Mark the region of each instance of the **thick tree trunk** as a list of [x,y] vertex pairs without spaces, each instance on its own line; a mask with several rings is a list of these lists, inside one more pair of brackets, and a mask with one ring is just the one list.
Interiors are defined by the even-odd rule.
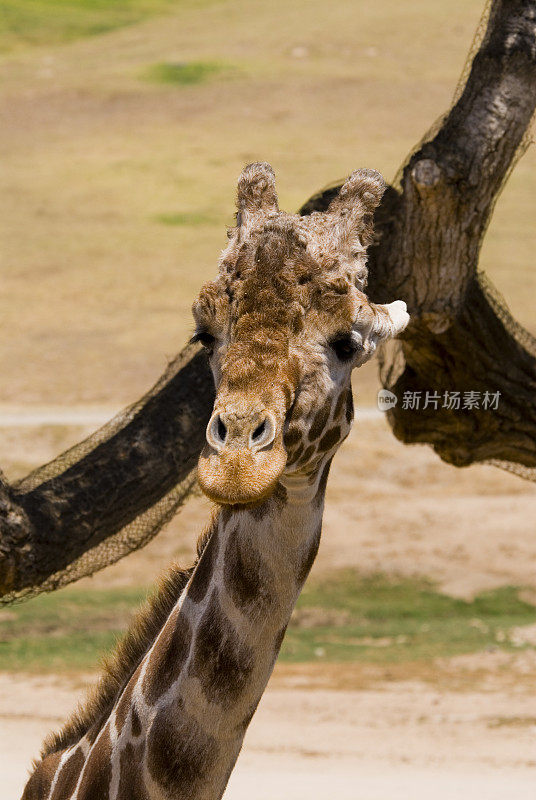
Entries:
[[[515,323],[477,269],[480,244],[496,198],[523,143],[536,105],[536,0],[494,0],[486,32],[461,95],[437,131],[406,161],[399,188],[389,187],[377,214],[378,242],[369,255],[369,293],[376,302],[406,299],[413,319],[402,341],[382,352],[384,385],[396,394],[399,403],[388,413],[394,432],[404,442],[429,442],[443,459],[458,466],[489,459],[536,479],[536,343]],[[192,487],[192,475],[213,401],[212,381],[204,355],[187,347],[156,387],[119,426],[112,424],[95,438],[96,446],[81,447],[13,488],[0,481],[0,593],[10,598],[67,581],[49,579],[110,538],[161,499],[177,484],[185,483],[174,508]],[[337,187],[316,194],[302,207],[302,214],[326,208]],[[463,408],[465,393],[480,392],[480,408]],[[460,392],[460,408],[444,406],[444,397]],[[498,397],[498,407],[483,409],[484,396]],[[419,395],[420,409],[411,409],[409,399]],[[78,570],[70,580],[92,571],[91,558],[85,572]],[[131,550],[140,545],[140,535],[132,537]],[[150,531],[156,532],[162,522],[156,521]]]
[[[400,190],[390,187],[377,214],[376,225],[379,241],[370,251],[368,292],[373,300],[386,303],[398,298],[407,301],[412,321],[401,341],[384,350],[381,374],[384,385],[396,395],[398,403],[387,413],[395,434],[402,442],[428,442],[445,461],[461,467],[483,459],[521,465],[520,473],[530,477],[536,465],[536,341],[513,320],[486,279],[477,272],[479,249],[497,196],[518,153],[523,150],[527,130],[536,106],[536,0],[497,0],[492,4],[487,29],[462,93],[434,136],[423,143],[407,162],[402,173]],[[324,209],[338,187],[332,187],[308,200],[301,213]],[[460,409],[448,407],[453,392],[460,392]],[[470,391],[480,407],[463,408],[464,402],[470,405]],[[420,409],[408,408],[419,399]]]

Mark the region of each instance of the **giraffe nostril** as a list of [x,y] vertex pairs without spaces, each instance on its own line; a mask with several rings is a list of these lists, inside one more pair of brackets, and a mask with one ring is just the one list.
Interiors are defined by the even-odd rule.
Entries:
[[206,435],[207,442],[218,452],[222,450],[226,443],[228,436],[228,429],[223,420],[218,412],[215,412],[212,416],[207,426]]
[[253,431],[252,436],[253,443],[257,441],[262,437],[266,430],[266,419]]
[[219,453],[225,451],[250,449],[254,452],[266,447],[274,440],[276,432],[276,420],[270,412],[264,412],[262,420],[252,431],[253,425],[260,420],[258,416],[252,418],[253,414],[244,414],[238,415],[233,411],[226,411],[215,411],[208,424],[206,432],[206,438],[209,445]]
[[249,447],[255,452],[270,445],[274,441],[277,427],[276,425],[276,421],[272,414],[268,411],[262,421],[251,433],[249,439]]
[[218,436],[222,443],[224,443],[227,435],[227,429],[220,416],[218,416],[217,425],[217,430]]

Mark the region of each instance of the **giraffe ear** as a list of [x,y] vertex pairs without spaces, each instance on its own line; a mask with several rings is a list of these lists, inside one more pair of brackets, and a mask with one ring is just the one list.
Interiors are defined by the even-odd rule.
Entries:
[[401,333],[407,326],[410,320],[410,316],[407,312],[407,307],[404,301],[398,300],[388,304],[382,305],[371,303],[371,307],[374,313],[374,319],[372,327],[372,334],[376,339],[383,340],[389,338],[395,337]]
[[373,226],[373,212],[379,204],[386,187],[385,181],[380,173],[371,169],[360,169],[353,172],[347,179],[341,188],[338,195],[333,199],[328,208],[328,212],[340,216],[339,228],[342,238],[349,238],[353,234],[358,234],[361,244],[365,247],[372,242]]
[[237,223],[239,227],[247,213],[264,212],[278,212],[278,200],[275,185],[275,174],[270,164],[266,162],[255,162],[245,167],[238,180],[237,199]]

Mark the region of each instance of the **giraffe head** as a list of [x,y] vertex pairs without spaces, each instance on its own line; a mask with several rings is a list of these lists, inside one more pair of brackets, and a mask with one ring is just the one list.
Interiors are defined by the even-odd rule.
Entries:
[[379,341],[399,334],[410,320],[403,301],[380,305],[369,302],[363,291],[366,278],[366,249],[372,238],[372,216],[385,188],[381,175],[373,170],[358,170],[349,177],[326,212],[304,217],[279,212],[273,170],[267,163],[254,163],[245,168],[238,181],[237,220],[220,260],[218,278],[203,287],[193,307],[196,329],[195,337],[207,348],[217,391],[213,414],[207,428],[207,441],[199,461],[198,474],[201,488],[211,499],[224,504],[253,504],[271,495],[283,473],[313,481],[321,463],[330,458],[349,432],[353,415],[351,372],[371,357]]

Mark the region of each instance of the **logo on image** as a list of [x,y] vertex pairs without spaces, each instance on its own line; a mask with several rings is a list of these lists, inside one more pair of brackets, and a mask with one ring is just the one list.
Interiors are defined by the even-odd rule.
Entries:
[[386,389],[381,389],[378,393],[377,399],[377,403],[379,410],[383,412],[387,411],[392,408],[397,404],[397,396],[392,392]]

